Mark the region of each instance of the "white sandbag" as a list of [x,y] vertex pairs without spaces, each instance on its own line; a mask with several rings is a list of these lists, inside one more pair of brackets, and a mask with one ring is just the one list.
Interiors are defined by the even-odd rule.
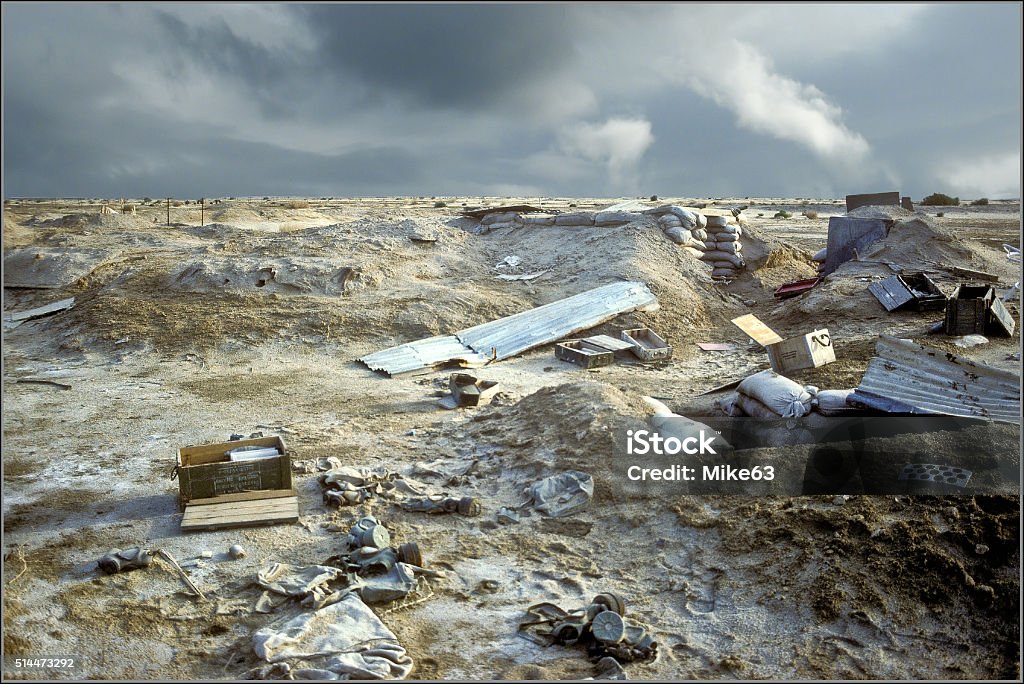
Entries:
[[771,370],[766,370],[745,378],[736,389],[740,393],[758,400],[780,416],[785,417],[800,417],[810,412],[813,397],[799,384]]
[[697,227],[700,229],[705,229],[707,226],[707,217],[703,214],[699,212],[696,213],[697,219]]
[[594,224],[598,226],[619,225],[628,223],[641,219],[642,215],[637,213],[621,211],[604,211],[596,214],[594,218]]
[[825,262],[827,259],[827,248],[823,248],[815,253],[812,258],[813,261],[818,262]]
[[847,403],[847,398],[855,391],[852,389],[844,390],[822,390],[817,392],[816,397],[815,407],[818,412],[826,416],[835,415],[839,415],[860,410],[851,407]]
[[730,266],[728,267],[716,267],[712,269],[711,276],[713,278],[731,278],[736,276],[736,270]]
[[528,225],[551,226],[555,224],[555,216],[543,216],[539,215],[531,216],[522,216],[517,217],[519,222]]
[[735,254],[741,252],[741,243],[737,242],[716,242],[716,248],[717,250]]
[[744,415],[757,418],[778,419],[779,415],[771,410],[772,409],[756,399],[737,392],[737,407]]
[[659,217],[658,222],[662,229],[662,230],[666,230],[670,228],[683,226],[680,219],[674,215],[670,214],[667,214]]
[[682,442],[688,438],[695,438],[699,441],[702,432],[705,438],[713,437],[713,446],[720,454],[722,449],[731,449],[731,445],[720,436],[717,431],[707,425],[672,412],[667,406],[658,400],[648,396],[642,396],[642,400],[656,411],[648,419],[648,423],[664,440],[673,437]]
[[730,224],[714,227],[714,231],[719,233],[742,234],[742,229],[738,225]]
[[514,221],[518,215],[516,212],[500,212],[496,213],[491,213],[487,214],[481,218],[480,223],[484,225],[492,225],[496,223],[506,223]]
[[704,241],[703,243],[706,250],[715,250],[717,245],[717,244],[714,240],[709,238],[709,239]]
[[740,395],[734,392],[723,399],[716,400],[714,405],[730,417],[741,417],[745,415],[742,409],[739,405],[738,400]]
[[735,234],[719,232],[712,234],[716,242],[739,242],[739,236]]
[[563,214],[555,217],[555,225],[560,225],[585,226],[594,224],[594,214],[586,212],[578,212],[576,213]]
[[730,220],[734,217],[728,216],[716,216],[708,216],[706,225],[710,228],[723,228],[730,224]]
[[692,229],[691,232],[694,238],[699,241],[703,242],[708,240],[708,234],[706,230],[702,228]]
[[672,205],[661,205],[661,206],[654,208],[644,210],[642,213],[646,215],[659,216],[671,213]]
[[741,268],[746,264],[740,255],[730,253],[715,249],[704,252],[703,260],[708,261],[715,262],[719,261],[728,262],[737,267]]
[[698,248],[687,245],[682,247],[682,249],[692,256],[698,259],[703,255],[703,251]]
[[689,231],[679,227],[674,227],[665,231],[665,235],[674,242],[681,245],[687,244],[693,242],[692,237]]
[[735,270],[736,266],[730,262],[726,261],[712,261],[712,267],[717,269],[718,268],[727,268]]
[[504,228],[510,228],[515,226],[520,225],[513,222],[496,222],[498,223],[493,223],[486,226],[490,231],[492,231]]
[[684,208],[677,206],[672,206],[670,210],[671,213],[679,218],[684,226],[691,229],[698,227],[698,218],[696,213]]

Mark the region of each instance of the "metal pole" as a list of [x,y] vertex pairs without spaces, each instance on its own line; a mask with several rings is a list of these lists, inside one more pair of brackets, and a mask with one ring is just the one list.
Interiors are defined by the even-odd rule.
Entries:
[[201,210],[201,227],[205,226],[204,225],[204,218],[205,202],[205,198],[201,198],[200,200]]
[[167,226],[170,227],[170,199],[168,196],[167,201],[166,207],[167,213]]

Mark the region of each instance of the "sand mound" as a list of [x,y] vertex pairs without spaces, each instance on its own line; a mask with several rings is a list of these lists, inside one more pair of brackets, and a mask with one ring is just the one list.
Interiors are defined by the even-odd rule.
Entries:
[[361,281],[359,269],[350,265],[343,265],[340,260],[307,257],[288,260],[243,258],[227,259],[210,259],[188,263],[169,283],[170,287],[193,292],[264,289],[267,293],[274,292],[284,294],[315,294],[337,296],[358,285]]
[[595,481],[595,503],[618,499],[618,484],[622,474],[609,471],[614,449],[613,434],[621,434],[630,429],[641,429],[650,411],[640,400],[602,383],[583,381],[545,388],[525,397],[511,407],[489,409],[476,416],[469,432],[482,443],[490,445],[501,453],[501,462],[495,465],[495,475],[506,474],[519,482],[524,483],[566,470],[579,470],[591,474]]

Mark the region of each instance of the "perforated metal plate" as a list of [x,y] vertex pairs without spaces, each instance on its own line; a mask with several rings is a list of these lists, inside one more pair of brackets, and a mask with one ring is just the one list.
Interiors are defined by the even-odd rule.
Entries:
[[898,480],[914,480],[934,482],[960,487],[965,487],[973,474],[970,470],[945,465],[929,464],[906,464],[900,474]]

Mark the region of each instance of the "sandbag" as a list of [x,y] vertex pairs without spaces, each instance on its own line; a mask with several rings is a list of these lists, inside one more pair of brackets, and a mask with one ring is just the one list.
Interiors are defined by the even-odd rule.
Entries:
[[737,408],[741,410],[743,415],[759,418],[777,419],[780,416],[770,408],[758,400],[743,394],[737,392]]
[[713,233],[713,236],[716,242],[738,242],[740,237],[736,234],[719,232],[717,233]]
[[710,228],[724,228],[729,224],[732,217],[722,216],[708,216],[706,225]]
[[580,225],[585,226],[594,224],[594,215],[586,212],[578,212],[576,213],[563,214],[555,217],[555,225],[569,225],[576,226]]
[[713,261],[712,264],[713,268],[727,268],[735,270],[736,266],[730,262],[726,261]]
[[815,406],[816,410],[823,415],[829,416],[834,415],[841,415],[859,410],[848,405],[846,399],[855,391],[852,389],[844,390],[822,390],[817,392]]
[[726,224],[714,228],[714,232],[719,233],[727,233],[741,235],[743,230],[737,225],[733,224]]
[[670,228],[683,226],[680,219],[674,215],[670,214],[667,214],[659,217],[658,222],[662,229],[662,230],[666,230]]
[[672,206],[670,210],[671,213],[679,218],[684,226],[688,228],[696,228],[698,223],[697,215],[693,212],[684,208],[676,206]]
[[665,235],[674,242],[681,245],[687,244],[693,242],[692,237],[689,231],[679,227],[674,227],[665,231]]
[[681,248],[692,256],[699,259],[703,255],[703,251],[698,248],[693,247],[688,245],[685,245]]
[[531,225],[552,226],[555,222],[555,216],[519,216],[518,221],[525,225]]
[[715,250],[717,244],[714,240],[710,239],[703,241],[704,246],[706,250]]
[[692,229],[691,232],[694,238],[699,241],[703,242],[708,240],[708,234],[706,230],[702,228]]
[[697,218],[697,225],[699,229],[705,229],[707,226],[707,217],[703,214],[699,212],[696,213]]
[[486,225],[487,231],[492,231],[504,228],[510,228],[515,226],[519,224],[512,222],[499,222]]
[[740,395],[737,393],[732,393],[725,398],[715,401],[715,406],[725,413],[728,417],[741,417],[745,415],[742,409],[739,405],[738,400]]
[[674,437],[682,441],[690,437],[699,438],[699,434],[702,430],[706,436],[714,434],[714,444],[716,449],[731,449],[731,445],[712,428],[707,425],[673,412],[663,403],[658,400],[648,396],[642,396],[641,400],[654,409],[656,413],[648,418],[648,422],[655,431],[664,439]]
[[491,225],[497,223],[506,223],[514,221],[519,215],[515,212],[498,212],[487,214],[481,218],[480,223],[484,225]]
[[736,389],[740,393],[758,400],[778,415],[784,417],[800,417],[810,412],[813,397],[799,384],[771,370],[766,370],[745,378]]
[[619,225],[632,222],[641,219],[642,215],[637,213],[621,211],[604,211],[596,214],[594,218],[594,224],[598,226]]
[[735,254],[739,253],[741,249],[741,243],[737,242],[716,242],[716,248],[717,250]]
[[825,262],[827,259],[827,248],[823,248],[815,253],[812,257],[812,260],[816,262]]
[[741,268],[746,264],[740,255],[726,252],[716,249],[704,252],[703,260],[714,262],[721,261],[728,262],[736,267]]
[[712,269],[711,276],[713,278],[731,278],[736,276],[736,270],[730,266],[728,267],[716,267]]

